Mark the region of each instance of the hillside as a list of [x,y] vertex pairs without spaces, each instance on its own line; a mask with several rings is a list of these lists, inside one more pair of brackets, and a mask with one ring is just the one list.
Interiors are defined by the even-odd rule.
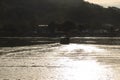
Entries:
[[53,21],[55,21],[59,23],[61,23],[65,21],[70,20],[76,23],[77,24],[97,25],[108,24],[119,26],[120,26],[119,22],[120,20],[120,9],[114,7],[104,8],[101,6],[89,3],[82,0],[0,0],[0,28],[8,27],[9,25],[9,29],[11,26],[18,29],[13,29],[16,30],[23,31],[21,30],[25,28],[27,31],[32,30],[32,27],[41,24],[48,24]]

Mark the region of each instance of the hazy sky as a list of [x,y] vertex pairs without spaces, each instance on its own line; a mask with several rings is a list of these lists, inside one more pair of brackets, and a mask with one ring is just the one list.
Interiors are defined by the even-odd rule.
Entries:
[[90,2],[101,5],[105,7],[112,6],[119,7],[120,9],[120,0],[84,0]]

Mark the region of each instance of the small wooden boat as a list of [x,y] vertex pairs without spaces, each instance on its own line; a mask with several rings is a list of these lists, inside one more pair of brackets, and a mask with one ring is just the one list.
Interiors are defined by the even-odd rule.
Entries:
[[60,40],[60,44],[69,44],[70,42],[70,38],[68,37],[62,37]]

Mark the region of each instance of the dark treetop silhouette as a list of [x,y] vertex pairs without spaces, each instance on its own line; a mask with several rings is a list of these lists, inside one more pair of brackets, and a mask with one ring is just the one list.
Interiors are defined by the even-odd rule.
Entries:
[[[82,0],[0,0],[0,36],[49,36],[46,32],[46,34],[39,33],[39,34],[35,31],[37,26],[37,25],[44,24],[48,24],[54,21],[58,23],[63,23],[69,20],[74,22],[77,26],[72,32],[77,32],[72,36],[120,36],[120,23],[119,25],[120,17],[120,9],[115,7],[104,8],[98,5],[93,4],[86,2],[85,2]],[[64,31],[66,29],[68,30],[64,23],[63,27]],[[108,35],[112,33],[115,35]],[[77,25],[82,25],[82,27],[81,27]],[[72,24],[71,24],[71,25],[75,26]],[[84,35],[81,34],[85,33],[84,34]],[[70,25],[69,27],[71,27]],[[54,34],[56,34],[55,32]]]

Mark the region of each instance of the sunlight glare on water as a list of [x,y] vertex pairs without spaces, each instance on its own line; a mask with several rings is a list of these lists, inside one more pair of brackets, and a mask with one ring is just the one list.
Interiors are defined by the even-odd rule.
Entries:
[[[111,41],[110,39],[110,43],[117,43],[117,45],[113,44],[111,45],[106,43],[109,43],[109,40],[105,41],[106,44],[98,44],[86,43],[88,44],[80,43],[72,43],[65,45],[57,43],[45,44],[30,45],[26,46],[8,47],[4,47],[0,49],[0,53],[2,53],[0,57],[0,80],[119,80],[120,78],[120,46],[118,45],[120,40],[120,39],[113,41],[113,37]],[[99,38],[104,41],[103,39]]]
[[80,44],[68,44],[70,45],[65,45],[61,46],[60,50],[63,51],[73,52],[77,50],[83,50],[85,52],[94,52],[92,51],[98,52],[103,50],[98,48],[98,47],[90,45],[88,45],[82,44],[84,45]]
[[64,70],[59,73],[62,75],[63,75],[64,80],[110,80],[114,79],[111,77],[113,77],[110,68],[109,70],[105,68],[105,67],[101,65],[97,62],[94,60],[86,60],[76,61],[68,59],[62,59],[58,61],[60,65],[61,64],[68,67],[70,68],[65,68]]
[[[67,68],[63,68],[65,69],[61,71],[60,74],[64,76],[63,77],[64,79],[62,80],[112,80],[113,78],[112,79],[113,75],[111,69],[112,68],[108,68],[103,65],[102,66],[99,62],[98,63],[96,59],[84,60],[79,60],[75,59],[75,60],[71,58],[67,57],[69,58],[61,59],[60,59],[56,62],[59,64],[64,65],[62,66],[67,66]],[[68,54],[72,53],[72,52],[74,53],[79,50],[81,50],[86,53],[99,52],[101,52],[105,50],[101,49],[98,47],[94,45],[82,44],[70,44],[68,45],[63,45],[60,47],[60,51],[64,51],[63,52],[65,51],[65,53],[68,52]]]

